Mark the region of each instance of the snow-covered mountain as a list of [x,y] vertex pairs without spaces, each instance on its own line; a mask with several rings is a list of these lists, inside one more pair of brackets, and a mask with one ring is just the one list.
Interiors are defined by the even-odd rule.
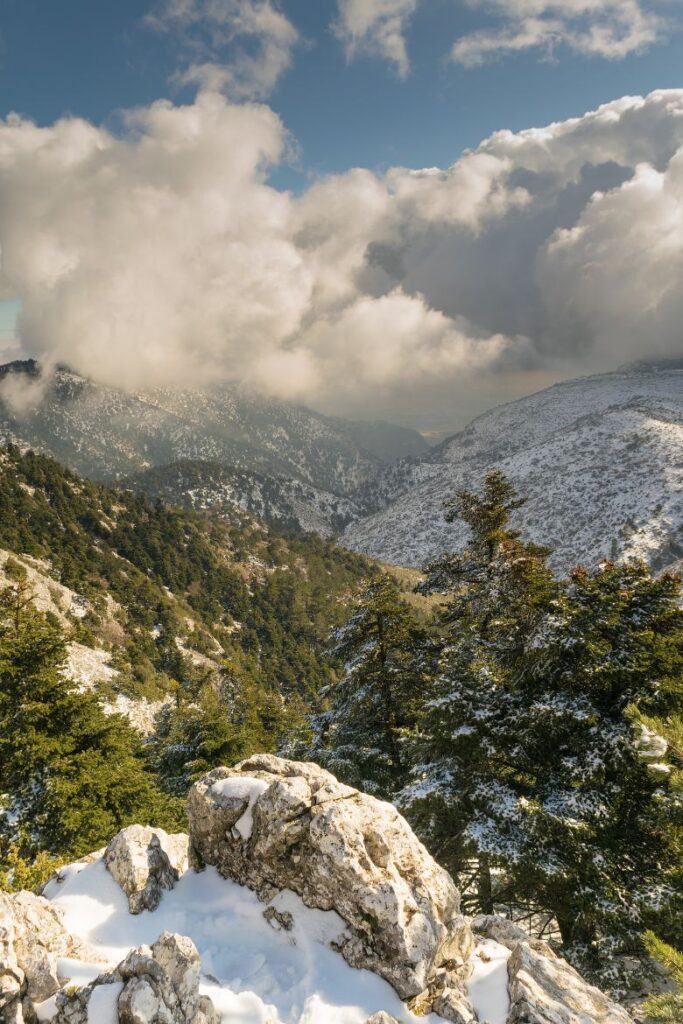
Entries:
[[[354,422],[325,416],[300,406],[263,398],[232,385],[215,384],[201,391],[159,388],[143,393],[129,393],[97,384],[61,367],[43,387],[38,366],[32,360],[0,366],[0,441],[33,446],[92,479],[112,481],[185,460],[214,463],[233,470],[229,495],[223,481],[214,496],[217,505],[229,500],[242,507],[258,510],[257,489],[268,490],[267,511],[271,519],[330,532],[359,513],[347,499],[388,461],[429,450],[425,441],[417,432],[389,424]],[[203,489],[210,492],[215,474],[209,473]],[[170,500],[183,500],[183,492],[165,495]],[[266,487],[263,477],[274,477]],[[179,483],[183,474],[174,473]]]
[[566,382],[481,415],[461,431],[419,459],[407,459],[381,472],[364,488],[365,502],[381,511],[348,526],[342,541],[351,548],[396,564],[418,565],[445,549],[462,545],[466,536],[463,525],[445,523],[442,512],[443,501],[461,487],[478,488],[487,469],[499,467],[529,500],[514,521],[527,537],[554,547],[553,564],[563,571],[580,562],[593,563],[603,557],[642,556],[658,569],[683,557],[683,366],[676,360],[660,366],[641,363],[616,372]]
[[360,507],[353,499],[317,488],[299,479],[278,474],[269,475],[211,462],[196,460],[183,460],[169,465],[143,471],[121,481],[121,486],[145,493],[152,498],[201,512],[207,512],[232,520],[238,508],[282,529],[301,529],[325,536],[336,534],[360,514]]

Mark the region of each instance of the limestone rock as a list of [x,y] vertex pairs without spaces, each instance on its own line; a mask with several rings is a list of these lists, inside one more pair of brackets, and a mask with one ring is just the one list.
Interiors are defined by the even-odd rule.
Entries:
[[564,960],[532,948],[525,942],[518,942],[508,962],[510,1005],[508,1024],[634,1024],[627,1012],[598,989],[590,985]]
[[164,932],[152,947],[143,946],[130,952],[115,971],[100,976],[90,985],[76,992],[61,992],[57,998],[58,1011],[53,1024],[86,1024],[106,1007],[110,1011],[115,1008],[118,1024],[220,1024],[220,1015],[216,1012],[210,999],[199,995],[200,959],[194,943],[185,936]]
[[187,869],[189,840],[186,834],[168,834],[162,829],[133,825],[120,831],[104,850],[104,862],[109,871],[127,895],[131,914],[137,914],[145,910],[154,910],[160,902],[162,891],[172,889],[180,876]]
[[436,864],[395,807],[343,785],[318,765],[285,760],[271,755],[257,755],[231,768],[217,768],[194,785],[188,799],[192,859],[196,866],[215,865],[221,874],[258,892],[291,889],[309,906],[338,912],[349,928],[338,948],[352,966],[371,969],[386,979],[404,1000],[412,998],[427,990],[435,973],[447,960],[460,965],[474,947],[469,925],[459,913],[459,894],[449,874]]
[[18,963],[14,946],[15,930],[10,897],[0,893],[0,1019],[10,1019],[11,1007],[15,1007],[20,1001],[21,992],[25,982],[25,975]]
[[384,1011],[379,1011],[366,1020],[365,1024],[400,1024],[395,1018]]
[[74,958],[92,962],[98,960],[97,954],[86,945],[69,934],[64,925],[61,911],[43,897],[24,891],[14,894],[0,893],[0,1020],[20,1021],[24,1019],[22,1003],[30,1007],[35,1002],[41,1002],[57,992],[61,984],[57,968],[58,958]]
[[471,921],[473,931],[477,934],[495,941],[511,950],[515,949],[520,942],[526,943],[533,949],[547,956],[554,957],[555,955],[551,947],[545,940],[530,937],[525,931],[511,920],[497,915],[479,915]]

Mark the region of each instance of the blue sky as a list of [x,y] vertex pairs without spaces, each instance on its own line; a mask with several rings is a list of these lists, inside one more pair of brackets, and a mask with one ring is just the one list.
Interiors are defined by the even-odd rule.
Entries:
[[[644,355],[681,350],[683,237],[683,0],[225,0],[0,0],[0,348],[6,357],[19,353],[61,363],[121,387],[196,381],[223,376],[345,416],[381,415],[429,431],[451,430],[484,408],[569,376],[609,369]],[[135,123],[124,112],[139,109]]]
[[[578,115],[618,96],[683,85],[683,32],[667,31],[664,41],[618,61],[577,54],[560,45],[553,60],[542,49],[500,58],[477,68],[463,67],[447,59],[450,45],[458,36],[493,23],[493,18],[459,0],[424,0],[406,30],[412,72],[402,79],[388,62],[376,56],[361,56],[349,62],[331,28],[336,8],[334,0],[285,0],[280,6],[306,40],[295,49],[293,66],[281,78],[269,101],[299,144],[298,167],[281,169],[274,180],[285,187],[302,188],[309,176],[362,166],[380,170],[394,164],[416,167],[451,164],[464,147],[473,147],[499,127],[517,130]],[[130,0],[2,0],[0,24],[0,114],[18,111],[45,125],[67,113],[116,127],[117,111],[165,96],[181,101],[191,96],[191,90],[173,83],[171,77],[188,54],[174,34],[156,32],[144,22],[152,4]],[[663,6],[675,12],[676,0]]]

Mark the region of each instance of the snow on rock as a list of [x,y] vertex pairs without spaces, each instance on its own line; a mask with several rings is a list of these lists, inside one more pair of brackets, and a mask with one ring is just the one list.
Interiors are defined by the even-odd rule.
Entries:
[[[45,1002],[58,991],[62,983],[62,970],[64,961],[73,959],[104,962],[97,953],[66,928],[61,911],[43,897],[23,891],[12,895],[0,892],[0,1019],[12,1020],[11,1007],[16,1006],[24,996],[36,1003]],[[20,1016],[14,1016],[20,1022]]]
[[[0,1020],[13,1024],[37,1020],[61,1024],[379,1024],[476,1024],[633,1024],[627,1013],[586,982],[541,940],[531,940],[513,923],[498,917],[479,917],[470,923],[459,916],[457,893],[449,876],[433,862],[395,808],[342,785],[321,768],[261,754],[233,768],[211,771],[193,788],[190,809],[192,867],[187,867],[187,838],[140,826],[124,829],[105,849],[59,871],[45,887],[45,896],[0,894]],[[248,810],[252,819],[234,828]]]
[[94,988],[87,1005],[87,1024],[118,1024],[118,998],[123,988],[123,982],[111,982]]
[[[352,969],[326,941],[345,927],[336,915],[309,908],[293,893],[282,893],[274,904],[293,913],[291,930],[274,930],[264,916],[264,905],[252,891],[220,876],[215,868],[185,871],[172,890],[164,892],[157,910],[131,916],[126,896],[100,859],[50,882],[46,892],[63,914],[68,930],[82,938],[113,966],[121,963],[133,949],[153,944],[164,930],[190,938],[196,947],[201,961],[200,993],[210,997],[224,1024],[364,1024],[369,1016],[382,1010],[406,1024],[419,1024],[390,986],[373,972]],[[420,1024],[439,1024],[439,1016],[419,1017]]]
[[161,829],[133,825],[121,830],[104,851],[104,862],[109,871],[128,897],[130,913],[137,914],[145,910],[153,910],[158,906],[163,890],[172,889],[180,876],[188,868],[188,836],[184,834],[168,834]]
[[[348,931],[337,946],[352,966],[371,969],[390,982],[404,1000],[417,999],[427,1007],[449,989],[465,1002],[463,968],[473,944],[469,925],[459,913],[459,894],[447,872],[436,864],[395,807],[339,783],[330,773],[314,764],[289,761],[270,755],[257,755],[231,768],[216,768],[193,786],[188,801],[192,857],[196,866],[214,865],[225,878],[233,879],[269,899],[284,888],[299,894],[307,906],[337,913],[346,923]],[[253,828],[235,828],[253,797],[253,780],[260,780],[264,787],[253,805]],[[235,797],[234,785],[246,782],[248,796]]]
[[478,944],[470,959],[472,970],[467,987],[470,1000],[480,1021],[485,1021],[489,1024],[506,1024],[508,1018],[509,1004],[507,962],[512,952],[505,946],[491,939],[483,939]]
[[240,835],[243,840],[248,840],[251,836],[253,828],[253,804],[268,787],[268,783],[261,779],[247,777],[223,779],[215,783],[211,788],[211,795],[220,798],[225,798],[228,802],[236,800],[242,802],[246,800],[246,808],[232,827]]

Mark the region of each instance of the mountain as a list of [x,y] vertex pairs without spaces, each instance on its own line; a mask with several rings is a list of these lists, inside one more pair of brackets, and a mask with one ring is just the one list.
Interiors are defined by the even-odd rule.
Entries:
[[211,462],[196,460],[182,460],[171,464],[143,471],[120,481],[122,487],[142,492],[156,499],[200,512],[209,512],[220,517],[233,518],[236,509],[241,509],[282,529],[311,531],[325,536],[338,532],[359,515],[359,506],[352,499],[320,490],[298,479],[281,475],[269,475]]
[[572,380],[488,412],[423,456],[398,462],[362,486],[364,505],[379,510],[349,526],[342,538],[348,547],[392,563],[417,566],[447,548],[461,546],[467,537],[462,523],[446,524],[442,512],[443,501],[460,488],[478,488],[487,469],[499,467],[529,501],[514,517],[515,524],[527,537],[554,547],[554,567],[563,571],[580,562],[593,563],[605,557],[641,556],[658,569],[683,557],[683,369],[676,360],[659,364],[638,363],[617,372]]
[[165,701],[209,677],[230,676],[233,692],[257,683],[260,692],[309,701],[330,678],[331,668],[325,654],[326,634],[342,615],[339,598],[368,570],[366,561],[314,535],[273,535],[265,525],[244,512],[221,521],[154,502],[144,496],[86,481],[48,457],[10,447],[0,452],[0,589],[20,583],[33,597],[35,606],[66,632],[69,640],[67,673],[82,689],[95,690],[107,708],[124,712],[145,732],[152,732],[154,715]]
[[[229,467],[230,471],[217,485],[216,502],[258,510],[275,521],[331,533],[363,510],[350,503],[351,495],[389,460],[426,453],[428,445],[417,432],[383,423],[352,422],[326,416],[298,406],[261,397],[233,385],[214,384],[200,391],[160,388],[131,394],[92,382],[62,367],[44,381],[37,364],[29,359],[0,366],[0,440],[40,449],[89,478],[109,482],[180,462],[213,463],[202,485],[207,502],[216,479],[215,466]],[[165,493],[176,502],[183,502],[182,471],[174,471],[165,475]],[[258,490],[268,490],[268,501],[255,498]],[[168,494],[172,477],[181,489]],[[143,487],[146,477],[137,476],[137,483]]]

